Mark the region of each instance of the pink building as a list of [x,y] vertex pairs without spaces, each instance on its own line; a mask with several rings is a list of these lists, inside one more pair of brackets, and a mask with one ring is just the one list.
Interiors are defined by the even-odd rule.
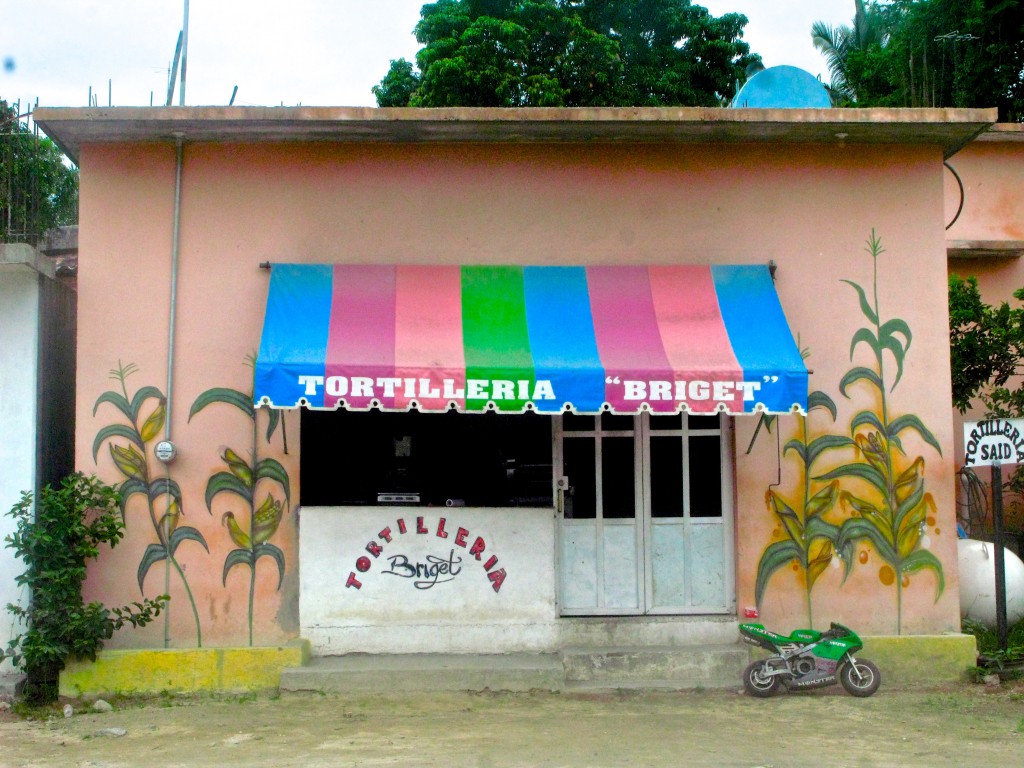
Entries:
[[81,168],[77,465],[123,487],[128,537],[90,575],[90,595],[114,604],[170,592],[168,621],[119,635],[111,645],[127,648],[270,646],[305,638],[317,656],[369,653],[556,654],[568,647],[735,645],[738,622],[748,615],[779,629],[844,622],[866,635],[928,641],[959,630],[955,505],[956,429],[951,415],[946,286],[948,237],[978,242],[1006,237],[970,211],[947,236],[945,160],[960,151],[965,178],[991,144],[967,145],[995,121],[995,110],[709,110],[705,109],[427,110],[210,108],[38,109],[35,119]]

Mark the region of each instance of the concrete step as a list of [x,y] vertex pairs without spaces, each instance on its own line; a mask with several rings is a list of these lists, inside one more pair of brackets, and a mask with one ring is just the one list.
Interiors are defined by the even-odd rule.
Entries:
[[740,642],[739,623],[735,616],[699,616],[576,617],[561,620],[559,638],[561,648],[589,647],[601,649],[610,647],[653,646],[682,646],[686,647],[729,644]]
[[568,648],[557,654],[403,654],[387,655],[353,654],[341,656],[314,657],[307,666],[282,670],[280,687],[282,691],[313,691],[339,693],[368,693],[372,692],[494,690],[525,691],[537,689],[558,691],[563,690],[667,689],[674,690],[734,686],[740,684],[742,671],[750,659],[747,646],[736,643],[704,646],[641,646],[602,648],[580,647]]
[[307,666],[282,670],[280,687],[282,691],[314,691],[340,693],[367,693],[372,692],[494,690],[527,691],[532,689],[561,690],[564,683],[564,669],[559,654],[398,654],[390,655],[350,654],[342,656],[314,657]]
[[588,648],[563,649],[562,656],[567,686],[586,687],[626,688],[638,687],[687,689],[701,687],[730,687],[741,683],[741,672],[749,662],[749,652],[746,645],[734,643],[702,646],[664,646],[624,647],[600,649]]

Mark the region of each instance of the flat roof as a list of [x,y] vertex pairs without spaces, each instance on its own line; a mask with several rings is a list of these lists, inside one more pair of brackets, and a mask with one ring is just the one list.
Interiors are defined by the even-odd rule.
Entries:
[[947,158],[996,123],[997,109],[741,109],[681,107],[659,108],[471,108],[267,107],[120,107],[98,108],[38,107],[32,116],[41,129],[76,163],[83,145],[98,143],[185,142],[385,142],[476,143],[509,142],[574,143],[675,143],[882,144],[939,146]]
[[1024,123],[1000,123],[993,126],[987,131],[979,136],[977,140],[987,142],[1024,142]]

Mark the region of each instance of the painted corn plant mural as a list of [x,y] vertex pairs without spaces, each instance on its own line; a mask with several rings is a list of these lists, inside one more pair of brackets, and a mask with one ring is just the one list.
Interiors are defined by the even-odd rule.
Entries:
[[[936,601],[945,589],[942,563],[924,545],[925,522],[934,516],[936,505],[924,482],[925,457],[907,455],[902,444],[907,432],[915,433],[941,456],[941,446],[916,414],[896,414],[890,397],[901,379],[913,336],[908,324],[900,318],[883,319],[878,297],[878,260],[884,249],[873,229],[866,248],[873,262],[871,294],[855,281],[842,280],[855,290],[866,325],[855,331],[850,346],[851,362],[862,347],[870,351],[871,364],[850,368],[839,382],[839,393],[849,400],[856,389],[870,394],[871,406],[853,414],[848,431],[813,434],[808,426],[812,410],[826,410],[835,422],[839,414],[834,400],[820,391],[809,395],[808,416],[800,417],[796,435],[787,442],[782,454],[799,459],[799,495],[792,500],[770,486],[766,494],[767,509],[779,520],[781,539],[768,545],[761,555],[755,585],[755,599],[759,606],[775,572],[790,563],[803,574],[808,621],[813,622],[811,590],[834,557],[841,559],[844,583],[854,567],[863,567],[870,561],[867,546],[874,550],[882,563],[877,576],[883,586],[895,586],[897,634],[902,632],[902,593],[914,572],[932,570],[936,579]],[[827,465],[818,474],[817,464],[835,448],[844,463]],[[855,558],[858,545],[866,546]]]
[[[127,527],[129,503],[137,496],[141,496],[157,541],[148,545],[138,565],[137,578],[140,591],[145,596],[145,578],[155,564],[163,562],[167,571],[165,578],[169,580],[169,569],[176,573],[185,591],[195,621],[197,646],[202,648],[202,634],[200,621],[194,598],[186,576],[176,557],[179,547],[187,541],[195,542],[209,552],[209,548],[202,534],[196,528],[180,524],[184,514],[184,506],[180,489],[167,468],[155,472],[150,463],[151,443],[155,442],[166,424],[166,396],[155,386],[143,386],[130,395],[126,380],[139,370],[132,362],[125,365],[118,361],[118,367],[110,371],[109,377],[120,385],[118,389],[107,390],[98,397],[93,410],[94,417],[102,405],[110,405],[118,411],[122,419],[100,429],[94,440],[92,450],[94,461],[98,461],[99,453],[105,442],[116,467],[125,479],[118,486],[122,516]],[[170,605],[165,609],[165,638],[169,621]]]
[[[253,645],[253,618],[256,589],[256,568],[261,558],[268,557],[276,563],[278,572],[277,591],[281,589],[285,572],[285,556],[282,550],[270,541],[277,530],[285,512],[290,509],[290,480],[287,472],[277,459],[259,456],[260,440],[258,417],[261,409],[254,408],[252,394],[229,388],[212,388],[200,394],[192,405],[189,421],[206,407],[219,403],[234,406],[251,421],[251,441],[244,455],[227,446],[221,455],[225,468],[211,475],[207,483],[205,494],[206,504],[212,515],[214,498],[222,494],[232,495],[242,502],[242,511],[238,514],[231,508],[221,518],[235,547],[225,558],[221,581],[226,588],[229,573],[236,566],[243,565],[249,568],[248,626],[248,644]],[[269,414],[265,437],[267,446],[280,424],[286,453],[287,438],[280,410],[266,409]],[[246,359],[250,367],[255,363],[251,356]],[[275,486],[280,497],[273,495]],[[261,490],[264,494],[259,502]]]
[[[893,318],[883,321],[878,296],[878,260],[884,249],[873,229],[866,248],[873,261],[872,296],[862,286],[850,280],[843,280],[855,290],[867,324],[856,331],[851,341],[850,360],[861,346],[870,350],[873,366],[855,366],[846,373],[839,385],[840,393],[847,398],[852,387],[866,388],[874,395],[875,407],[858,412],[852,419],[850,432],[855,448],[855,460],[816,478],[821,481],[856,482],[858,493],[844,488],[840,494],[840,504],[851,513],[841,526],[837,546],[842,551],[859,542],[869,543],[883,563],[877,576],[884,586],[896,585],[897,634],[902,631],[902,595],[912,573],[930,569],[936,577],[936,601],[944,591],[944,576],[941,562],[921,544],[926,520],[937,509],[932,495],[925,490],[925,461],[923,456],[907,456],[900,437],[909,431],[915,433],[941,456],[941,447],[934,436],[915,414],[895,415],[890,399],[904,372],[904,363],[912,341],[911,329],[903,319]],[[853,565],[847,557],[846,568]]]
[[840,527],[827,519],[827,514],[835,507],[839,492],[837,479],[821,483],[812,479],[812,469],[826,450],[850,444],[849,438],[831,433],[812,435],[809,425],[811,414],[816,411],[828,412],[833,423],[837,416],[837,408],[833,400],[824,392],[816,391],[808,395],[808,415],[798,417],[798,435],[786,442],[782,456],[796,458],[799,463],[798,497],[787,497],[779,489],[770,487],[765,496],[766,505],[778,520],[781,539],[770,544],[764,551],[758,564],[755,587],[755,600],[759,606],[769,582],[775,572],[791,563],[802,577],[805,595],[808,626],[813,626],[812,590],[815,583],[833,560]]

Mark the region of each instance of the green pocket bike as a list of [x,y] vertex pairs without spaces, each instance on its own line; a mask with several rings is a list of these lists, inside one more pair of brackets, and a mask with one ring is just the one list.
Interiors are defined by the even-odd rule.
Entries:
[[829,630],[822,632],[811,629],[798,629],[787,636],[768,631],[762,624],[752,623],[740,624],[739,628],[744,641],[765,649],[774,654],[768,658],[752,662],[743,673],[744,689],[753,696],[766,697],[773,695],[783,686],[789,689],[803,689],[823,687],[840,682],[844,689],[853,696],[864,697],[871,696],[879,688],[881,677],[878,667],[870,661],[855,658],[854,653],[864,648],[861,639],[849,628],[833,622]]

